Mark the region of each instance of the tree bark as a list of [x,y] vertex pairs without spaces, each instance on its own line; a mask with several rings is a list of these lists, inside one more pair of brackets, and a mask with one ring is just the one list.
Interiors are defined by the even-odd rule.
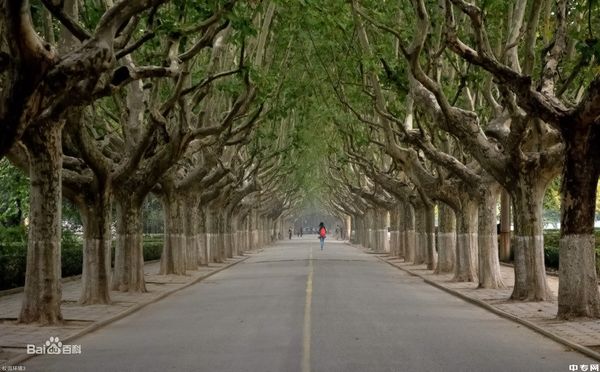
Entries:
[[500,244],[499,248],[500,254],[500,260],[506,262],[510,261],[512,257],[511,246],[511,204],[510,195],[504,189],[501,193],[501,205],[500,212],[501,210],[500,225]]
[[198,207],[199,211],[198,216],[198,232],[199,254],[199,258],[198,262],[199,266],[208,266],[209,262],[210,262],[209,258],[207,238],[207,209],[199,205]]
[[232,257],[239,256],[241,251],[240,247],[240,243],[239,232],[240,224],[239,215],[232,213],[230,220],[230,225],[231,227],[230,236],[232,252]]
[[514,221],[515,230],[512,244],[514,251],[515,282],[511,298],[515,300],[544,301],[553,298],[547,284],[544,261],[543,225],[542,214],[543,199],[546,186],[545,182],[541,182],[532,176],[522,178],[520,183],[513,188],[511,195],[513,201]]
[[84,236],[82,282],[82,290],[79,302],[84,305],[97,304],[110,304],[111,247],[111,234],[110,230],[111,216],[111,203],[109,186],[100,187],[92,196],[82,199],[83,203],[79,203],[79,210],[83,220]]
[[366,235],[367,243],[366,247],[371,250],[375,250],[375,231],[374,224],[375,226],[374,219],[374,210],[372,209],[368,209],[365,215],[365,221]]
[[224,263],[224,258],[222,252],[222,247],[223,247],[221,239],[222,237],[221,231],[222,225],[221,213],[217,210],[212,207],[208,209],[207,217],[208,215],[207,226],[207,243],[209,255],[210,259],[209,262],[218,263]]
[[374,209],[374,241],[375,251],[380,253],[384,253],[389,251],[389,247],[388,232],[386,224],[387,210],[380,208]]
[[399,233],[400,225],[400,207],[394,207],[390,212],[390,255],[394,257],[400,257],[400,231]]
[[404,252],[405,262],[414,262],[416,253],[415,251],[416,243],[415,220],[415,212],[412,203],[405,203],[404,216],[404,226],[405,230],[404,235],[405,240],[404,245]]
[[426,253],[426,258],[425,262],[428,270],[434,270],[437,265],[437,255],[435,243],[435,213],[434,204],[426,203],[424,209],[425,213]]
[[124,192],[115,194],[116,203],[117,223],[117,238],[115,256],[115,265],[112,286],[113,290],[125,292],[146,292],[144,276],[144,268],[142,226],[141,220],[142,216],[141,207],[142,203],[137,196]]
[[222,214],[223,227],[222,228],[223,233],[222,233],[224,258],[233,258],[233,234],[232,217],[230,212],[224,211]]
[[500,186],[494,182],[494,184],[487,186],[481,197],[479,208],[478,228],[479,272],[479,288],[505,288],[500,271],[497,230],[496,217],[496,209],[500,190]]
[[427,249],[426,212],[424,206],[420,205],[419,207],[415,207],[415,251],[414,264],[417,265],[425,264],[426,261]]
[[467,196],[461,196],[462,209],[457,214],[457,233],[456,256],[454,280],[460,282],[473,282],[477,280],[477,230],[478,216],[477,203]]
[[186,252],[187,256],[186,261],[186,270],[197,270],[200,263],[200,252],[201,248],[199,230],[199,201],[197,196],[191,194],[186,196],[184,211],[185,215],[184,224],[184,233],[186,245]]
[[564,319],[579,317],[600,317],[600,295],[598,289],[595,262],[595,246],[594,223],[598,179],[600,168],[600,131],[597,126],[567,126],[563,133],[566,144],[566,158],[561,189],[561,233],[559,257],[560,266],[559,271],[558,317]]
[[250,218],[250,248],[251,250],[255,250],[259,248],[259,220],[258,215],[256,209],[254,209],[249,213],[251,213]]
[[30,222],[28,234],[27,261],[23,301],[19,317],[19,323],[36,323],[52,325],[61,323],[63,318],[60,310],[61,298],[61,221],[62,181],[61,177],[62,159],[61,134],[62,126],[55,123],[47,123],[27,131],[23,139],[28,149],[30,160],[29,168],[30,184]]
[[163,203],[164,217],[164,240],[163,251],[161,257],[160,274],[163,275],[173,274],[178,275],[185,275],[186,271],[187,245],[184,232],[185,226],[185,201],[183,197],[175,192],[167,190],[161,198]]
[[439,221],[437,238],[438,250],[438,263],[435,274],[452,273],[454,269],[456,242],[456,220],[454,212],[451,208],[439,202],[438,207],[438,219]]

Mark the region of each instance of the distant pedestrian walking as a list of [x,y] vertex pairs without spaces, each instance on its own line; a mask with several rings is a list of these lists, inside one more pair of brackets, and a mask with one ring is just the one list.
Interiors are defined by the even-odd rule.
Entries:
[[324,243],[326,236],[327,231],[325,227],[323,222],[321,222],[319,226],[319,232],[320,246],[322,251],[324,247]]
[[290,226],[289,231],[289,238],[291,241],[292,237],[292,229]]

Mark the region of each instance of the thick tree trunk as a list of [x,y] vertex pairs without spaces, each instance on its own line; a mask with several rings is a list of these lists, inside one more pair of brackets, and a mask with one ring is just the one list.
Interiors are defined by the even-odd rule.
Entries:
[[389,244],[387,226],[386,222],[387,218],[387,210],[381,208],[377,208],[374,212],[374,249],[376,252],[383,253],[389,251]]
[[83,203],[79,203],[79,209],[83,222],[84,233],[82,283],[82,290],[79,302],[84,305],[97,304],[110,304],[110,298],[111,251],[111,235],[110,230],[111,214],[110,192],[106,187],[88,198],[83,199]]
[[234,257],[239,255],[239,241],[238,237],[239,221],[239,216],[235,214],[232,213],[230,219],[230,240],[232,256]]
[[565,319],[576,317],[600,317],[600,295],[598,291],[595,254],[595,244],[594,225],[598,178],[600,170],[600,131],[597,125],[588,127],[581,126],[577,127],[570,126],[562,132],[566,142],[566,158],[561,191],[561,233],[559,257],[560,266],[559,272],[558,317]]
[[437,255],[435,243],[435,209],[433,204],[426,203],[424,210],[425,212],[426,251],[426,258],[425,262],[428,270],[434,270],[437,265]]
[[223,222],[223,234],[224,256],[226,258],[234,258],[233,237],[232,215],[228,212],[224,212],[222,216]]
[[505,288],[501,274],[499,261],[498,242],[496,218],[496,213],[499,191],[500,193],[500,186],[495,184],[487,187],[481,198],[479,206],[478,228],[479,270],[479,288]]
[[193,195],[187,195],[184,208],[185,215],[184,224],[184,233],[186,245],[186,252],[187,256],[186,261],[186,270],[197,270],[200,263],[200,252],[201,248],[199,230],[199,212],[198,197]]
[[394,207],[390,212],[390,255],[393,257],[400,257],[400,217],[401,219],[400,212],[400,208]]
[[215,239],[217,247],[217,263],[221,263],[225,262],[227,256],[226,255],[224,240],[225,232],[225,228],[226,222],[224,213],[218,211],[216,212],[217,224],[217,234]]
[[350,241],[351,236],[352,232],[352,217],[350,216],[346,216],[345,220],[344,218],[344,223],[345,233],[343,237],[343,240]]
[[249,251],[251,249],[250,242],[250,219],[249,215],[246,215],[244,219],[243,225],[241,233],[242,249],[241,247],[242,254],[245,252]]
[[206,266],[210,263],[209,258],[207,243],[207,213],[206,208],[198,206],[198,243],[199,255],[198,262],[199,266]]
[[404,245],[404,252],[405,262],[414,262],[416,254],[416,242],[415,219],[415,213],[413,205],[409,203],[405,203],[404,216],[404,225],[405,229],[404,236],[405,240]]
[[365,218],[367,232],[366,230],[367,243],[366,246],[368,249],[375,250],[375,233],[374,210],[372,209],[368,209]]
[[366,248],[366,231],[364,215],[357,217],[356,222],[357,227],[356,230],[356,243],[365,248]]
[[362,230],[360,218],[359,216],[353,216],[352,219],[353,227],[354,231],[354,235],[350,237],[350,242],[353,244],[359,244],[360,246],[361,232],[361,228]]
[[438,250],[438,263],[435,274],[452,273],[454,269],[456,242],[456,220],[454,212],[451,208],[441,203],[438,206],[438,219],[439,221],[437,238]]
[[511,242],[511,204],[510,195],[504,189],[501,193],[500,222],[500,244],[499,248],[500,260],[507,262],[512,259]]
[[457,233],[456,256],[454,280],[460,282],[473,282],[477,281],[477,234],[478,212],[477,203],[468,197],[463,196],[461,201],[462,207],[461,211],[457,215]]
[[135,292],[146,292],[144,276],[144,268],[143,247],[141,202],[138,197],[131,194],[124,193],[116,195],[117,231],[117,239],[116,243],[114,272],[112,286],[113,290]]
[[259,220],[258,215],[256,210],[255,209],[251,211],[251,217],[250,228],[251,230],[250,243],[251,250],[255,250],[259,248],[259,241],[260,237],[259,230]]
[[209,263],[220,263],[221,261],[218,243],[219,221],[219,213],[212,208],[207,209],[207,218],[206,225],[207,229],[206,238]]
[[62,190],[61,167],[62,167],[61,126],[56,123],[46,123],[45,125],[29,130],[23,138],[27,146],[30,158],[30,206],[26,272],[23,300],[19,319],[21,323],[59,324],[63,320],[60,307],[61,301],[61,212]]
[[424,205],[419,205],[418,207],[415,207],[415,250],[414,265],[420,265],[426,263],[427,247],[426,214]]
[[184,232],[185,226],[185,201],[183,197],[175,192],[166,191],[162,196],[164,215],[164,240],[163,251],[161,257],[160,274],[163,275],[173,274],[178,275],[186,275],[187,244]]
[[547,284],[544,261],[544,248],[542,210],[544,193],[546,185],[532,177],[525,180],[512,190],[513,207],[514,215],[515,234],[512,244],[514,251],[515,282],[511,298],[515,300],[543,301],[551,299],[552,295]]

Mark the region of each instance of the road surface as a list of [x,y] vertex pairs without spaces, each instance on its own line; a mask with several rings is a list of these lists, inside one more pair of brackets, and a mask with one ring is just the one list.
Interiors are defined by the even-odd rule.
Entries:
[[34,358],[24,364],[28,371],[222,371],[228,372],[311,371],[568,371],[571,364],[592,364],[597,363],[532,331],[445,293],[348,245],[328,240],[323,252],[315,235],[285,241],[267,249],[245,261],[106,327],[72,342],[81,345],[81,355],[47,355]]

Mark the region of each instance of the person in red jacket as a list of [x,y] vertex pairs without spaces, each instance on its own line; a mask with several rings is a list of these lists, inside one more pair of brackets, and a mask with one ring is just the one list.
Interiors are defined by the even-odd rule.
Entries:
[[321,222],[319,226],[319,232],[320,246],[322,251],[324,247],[324,243],[326,236],[327,231],[325,227],[323,222]]

